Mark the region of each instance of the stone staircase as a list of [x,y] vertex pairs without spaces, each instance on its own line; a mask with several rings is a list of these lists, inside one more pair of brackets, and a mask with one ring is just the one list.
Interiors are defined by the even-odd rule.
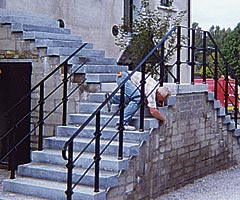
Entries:
[[[69,126],[59,126],[57,130],[56,137],[46,138],[44,141],[44,151],[32,151],[32,161],[31,163],[19,166],[16,179],[12,180],[8,179],[3,181],[4,190],[6,191],[50,199],[65,199],[66,181],[66,162],[62,158],[61,151],[64,144],[71,135],[78,129],[78,125],[82,124],[87,118],[104,99],[105,91],[102,91],[98,93],[90,93],[87,100],[79,105],[79,113],[71,114],[69,116]],[[118,183],[118,176],[121,170],[128,170],[129,162],[129,158],[134,155],[138,155],[139,151],[139,146],[142,141],[148,140],[148,131],[143,132],[135,131],[124,131],[124,148],[123,152],[124,156],[123,160],[118,160],[117,154],[118,150],[118,144],[117,140],[113,141],[107,149],[102,157],[100,167],[100,187],[101,189],[99,193],[94,193],[93,189],[94,171],[92,170],[88,173],[76,189],[72,199],[84,200],[93,199],[106,199],[106,192],[108,188],[116,186]],[[87,150],[76,164],[74,171],[73,180],[75,183],[92,161],[94,154],[94,146],[90,145]],[[80,135],[74,143],[74,150],[78,152],[88,144],[94,133],[94,120]],[[118,121],[118,117],[115,117],[106,129],[102,133],[101,148],[102,150],[116,132],[115,125]],[[146,130],[153,128],[157,128],[159,125],[157,120],[150,117],[146,117],[145,124]],[[105,108],[102,110],[103,114],[101,121],[102,125],[111,115]],[[139,123],[137,117],[132,121],[136,125]],[[112,113],[116,110],[118,106],[113,106]]]
[[[49,137],[44,140],[44,151],[32,151],[32,163],[21,165],[18,169],[16,179],[8,179],[3,181],[3,188],[5,192],[12,192],[25,195],[32,196],[32,199],[36,198],[57,199],[66,199],[65,191],[66,189],[66,161],[62,159],[61,151],[64,143],[91,114],[104,99],[105,92],[110,92],[116,87],[115,80],[116,72],[128,70],[126,66],[117,66],[114,58],[106,58],[104,50],[97,50],[93,49],[93,44],[88,44],[87,47],[71,60],[72,68],[77,67],[82,57],[88,57],[88,63],[76,73],[86,74],[87,84],[97,88],[98,93],[89,93],[86,100],[79,105],[79,113],[69,114],[68,120],[69,126],[61,126],[57,128],[56,137]],[[23,40],[33,42],[35,48],[39,50],[45,50],[46,54],[41,56],[47,56],[51,57],[55,56],[60,58],[60,62],[64,60],[83,43],[80,36],[72,35],[70,29],[59,28],[56,21],[25,14],[12,12],[0,9],[0,24],[3,26],[10,26],[12,33],[20,34]],[[148,131],[144,132],[134,131],[135,132],[124,131],[124,158],[119,161],[117,157],[118,147],[118,142],[114,140],[101,158],[100,185],[101,189],[99,193],[95,193],[93,187],[94,174],[92,169],[84,178],[74,192],[73,199],[83,200],[94,199],[106,199],[106,192],[109,187],[113,187],[118,184],[118,176],[121,170],[127,170],[129,163],[129,157],[139,154],[139,144],[148,139]],[[94,146],[90,145],[74,169],[74,174],[73,181],[76,182],[79,177],[88,166],[94,156]],[[88,144],[94,133],[94,122],[92,122],[82,133],[75,143],[75,148],[78,152]],[[115,117],[103,132],[101,139],[101,149],[105,146],[116,132],[115,126],[118,121],[118,117]],[[150,128],[157,128],[159,125],[157,120],[152,118],[146,118],[146,131]],[[104,107],[101,121],[101,125],[110,118],[111,113],[108,113]],[[138,119],[134,118],[133,124],[138,125]],[[112,112],[118,108],[113,106]]]
[[[5,192],[12,192],[25,195],[33,199],[37,198],[52,199],[66,199],[65,191],[66,189],[66,161],[63,160],[61,151],[64,143],[95,110],[103,101],[106,92],[111,92],[116,87],[115,80],[115,73],[121,70],[127,70],[127,66],[117,66],[114,58],[105,58],[105,52],[101,50],[97,50],[93,49],[93,44],[88,44],[87,48],[81,51],[79,55],[74,57],[71,61],[73,69],[77,67],[82,57],[88,57],[88,63],[76,73],[86,74],[87,84],[96,88],[95,92],[89,92],[80,104],[78,113],[68,114],[68,126],[58,126],[55,137],[44,138],[44,151],[32,151],[32,163],[21,165],[18,169],[16,179],[7,179],[3,181],[3,188]],[[95,193],[93,187],[94,171],[90,170],[78,186],[74,189],[73,199],[82,200],[103,200],[107,199],[107,192],[110,188],[119,184],[119,175],[123,170],[128,170],[130,157],[134,156],[139,154],[139,149],[141,142],[149,140],[149,129],[158,128],[159,126],[158,120],[151,117],[146,108],[145,119],[145,132],[133,131],[124,131],[124,158],[119,161],[117,157],[118,147],[118,142],[116,138],[107,149],[101,159],[100,168],[100,193]],[[69,29],[62,28],[58,28],[56,21],[48,20],[44,18],[34,17],[30,17],[27,15],[19,15],[4,10],[0,10],[0,23],[4,26],[11,25],[11,31],[14,33],[21,33],[24,40],[29,40],[34,41],[35,48],[42,49],[46,49],[46,56],[58,56],[62,62],[67,57],[83,43],[81,37],[72,35]],[[73,181],[77,182],[78,178],[82,175],[94,157],[94,146],[90,145],[79,161],[75,164]],[[94,120],[83,131],[76,140],[74,146],[74,151],[78,152],[86,146],[94,135]],[[115,126],[118,121],[118,117],[114,117],[102,133],[101,140],[101,148],[102,150],[116,132]],[[209,93],[209,101],[214,101],[214,108],[219,110],[219,117],[225,117],[225,123],[229,125],[229,130],[234,130],[234,126],[228,116],[225,116],[225,111],[220,108],[220,102],[213,99],[213,94]],[[101,112],[101,126],[110,119],[112,113],[118,109],[115,104],[110,113],[104,107]],[[132,121],[132,125],[138,127],[139,123],[138,117],[139,113],[136,114]],[[168,105],[174,105],[174,101],[175,97],[171,97],[168,101]],[[168,107],[163,107],[160,111],[167,115]]]

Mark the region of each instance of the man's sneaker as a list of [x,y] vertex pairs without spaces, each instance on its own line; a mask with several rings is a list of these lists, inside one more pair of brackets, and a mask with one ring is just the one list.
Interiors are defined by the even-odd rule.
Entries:
[[[107,107],[107,111],[110,112],[111,112],[111,104],[110,100],[109,100],[106,105]],[[105,95],[105,99],[109,98],[109,93],[106,93]]]
[[127,124],[125,125],[124,126],[124,130],[129,131],[135,131],[137,129],[135,128],[137,127],[133,126]]
[[[125,124],[124,126],[124,130],[129,131],[135,131],[136,130],[135,126],[130,126],[129,124]],[[119,130],[119,123],[116,124],[116,129]]]

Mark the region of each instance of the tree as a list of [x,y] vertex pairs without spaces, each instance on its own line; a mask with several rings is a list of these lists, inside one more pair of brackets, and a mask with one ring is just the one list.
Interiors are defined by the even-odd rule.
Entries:
[[[135,9],[135,19],[134,19],[131,27],[126,28],[123,24],[119,26],[119,33],[116,37],[115,44],[120,47],[120,49],[125,51],[125,55],[127,55],[130,65],[130,69],[136,66],[149,52],[165,35],[169,31],[171,27],[175,25],[179,25],[182,20],[183,16],[185,15],[185,11],[181,11],[179,12],[173,11],[172,6],[168,9],[164,10],[158,6],[155,10],[149,10],[149,0],[142,0],[141,5],[139,9]],[[148,73],[152,67],[158,62],[159,58],[155,55],[148,60],[146,64]],[[167,50],[173,46],[175,39],[173,36],[167,44],[168,45]],[[173,18],[173,14],[175,15]]]
[[[213,38],[215,43],[216,43],[218,48],[222,51],[227,38],[231,32],[230,28],[226,30],[225,28],[221,29],[220,26],[212,26],[209,30],[209,32]],[[208,63],[207,72],[207,78],[212,78],[213,74],[210,73],[214,71],[213,69],[214,67],[214,59],[215,55],[214,48],[215,47],[213,42],[207,36],[206,44],[208,49],[207,54],[207,65]],[[195,21],[192,25],[193,28],[196,29],[196,36],[195,43],[198,49],[199,46],[200,51],[195,56],[195,61],[199,62],[200,63],[202,62],[202,53],[201,49],[203,41],[202,36],[203,38],[203,30],[198,25]],[[222,75],[225,71],[225,64],[223,61],[221,56],[219,56],[219,66],[220,72],[218,72]],[[203,67],[199,65],[197,69],[197,73],[201,74],[203,70],[202,71]]]
[[225,40],[225,42],[223,46],[223,51],[225,58],[227,61],[229,65],[230,69],[230,73],[231,75],[236,73],[237,75],[238,80],[240,80],[240,58],[239,60],[240,54],[240,23],[239,23],[232,32],[229,33]]

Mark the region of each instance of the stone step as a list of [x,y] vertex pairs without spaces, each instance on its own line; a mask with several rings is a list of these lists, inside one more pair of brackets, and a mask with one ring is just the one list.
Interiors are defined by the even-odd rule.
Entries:
[[12,23],[11,30],[12,32],[16,32],[31,31],[48,32],[52,33],[65,34],[71,34],[71,33],[70,29],[55,27],[53,27],[38,25],[25,24],[19,23]]
[[[35,46],[39,48],[42,47],[67,47],[78,48],[84,43],[80,40],[74,41],[62,40],[46,39],[36,39],[35,42]],[[92,43],[88,43],[85,47],[85,49],[93,49],[93,45]]]
[[[106,98],[102,98],[102,102],[92,102],[94,101],[86,102],[81,102],[79,106],[79,111],[80,113],[89,114],[93,113],[105,99]],[[116,113],[119,109],[119,108],[118,104],[112,104],[111,106],[111,110],[109,113],[106,106],[101,110],[101,114],[112,114]],[[153,115],[151,115],[148,107],[145,107],[144,117],[150,117]],[[139,116],[140,114],[140,110],[138,110],[135,114],[135,116]],[[99,97],[101,96],[103,95],[99,95]],[[99,101],[101,100],[97,100],[95,101]]]
[[[136,142],[147,141],[149,137],[149,132],[147,131],[142,132],[138,131],[124,131],[123,133],[123,137],[125,142]],[[58,126],[56,135],[62,137],[71,137],[75,131],[76,131],[80,128],[79,127],[73,126]],[[116,132],[117,131],[116,128],[108,128],[103,130],[102,130],[101,134],[102,132],[101,138],[105,140],[109,140],[113,138],[112,137]],[[92,136],[92,134],[95,130],[95,126],[89,126],[85,128],[78,137],[84,138],[88,138]],[[113,140],[118,140],[118,138],[116,138]]]
[[11,23],[21,24],[38,25],[49,27],[58,27],[58,22],[54,20],[50,20],[46,18],[35,17],[31,16],[32,17],[27,16],[6,14],[7,15],[1,15],[0,18],[0,23],[3,24],[13,24]]
[[[112,58],[104,57],[90,57],[89,59],[88,57],[88,62],[85,64],[90,65],[115,65],[116,63],[116,59]],[[69,62],[69,64],[79,64],[83,62],[84,60],[85,62],[85,57],[78,56],[74,56]],[[64,61],[64,60],[69,57],[67,56],[60,56],[60,62]]]
[[[76,124],[80,125],[83,124],[90,115],[91,114],[70,114],[69,117],[69,124]],[[119,116],[112,117],[111,115],[101,115],[100,125],[102,126],[106,124],[108,121],[108,126],[111,127],[115,127],[116,125],[119,121]],[[159,122],[157,119],[153,118],[145,118],[144,122],[145,130],[146,130],[154,128],[159,128]],[[138,130],[139,126],[139,118],[134,116],[131,121],[130,124],[135,126]],[[90,121],[89,125],[95,125],[95,118],[92,118],[94,119]]]
[[[3,190],[6,191],[11,192],[28,195],[44,198],[55,200],[64,199],[66,199],[66,193],[65,195],[66,187],[66,183],[64,183],[53,181],[39,179],[33,178],[21,177],[19,177],[15,179],[8,179],[3,181]],[[104,189],[101,189],[100,192],[96,193],[93,188],[89,186],[79,185],[74,189],[73,199],[76,200],[106,200],[106,193]]]
[[86,73],[86,83],[102,83],[115,82],[116,78],[116,74],[114,73],[97,73],[99,74],[95,73]]
[[113,83],[101,83],[101,92],[108,92],[109,93],[113,91],[118,87],[116,82],[111,82]]
[[[115,73],[115,74],[120,71],[126,71],[128,70],[128,66],[116,65],[90,65],[88,64],[86,65],[82,68],[75,72],[78,73]],[[73,69],[74,71],[74,68]]]
[[44,39],[48,39],[63,40],[74,41],[78,40],[82,41],[82,38],[80,36],[69,34],[50,33],[46,32],[27,31],[24,31],[23,34],[23,39],[27,40]]
[[[18,175],[26,177],[30,177],[39,179],[43,179],[53,181],[62,182],[66,183],[67,181],[67,177],[66,168],[65,166],[55,165],[44,163],[30,163],[28,164],[20,165],[18,171]],[[111,186],[115,186],[116,185],[118,180],[117,179],[118,174],[117,172],[105,171],[101,170],[100,172],[99,183],[101,188],[107,188]],[[90,169],[89,171],[81,181],[80,184],[94,187],[94,177],[95,173],[94,169]],[[78,180],[84,173],[86,169],[82,168],[79,168],[75,167],[74,170],[73,179],[73,183],[76,183]]]
[[[91,141],[94,136],[94,132],[93,131],[89,137],[90,138],[76,138],[74,141],[74,151],[78,151],[80,152],[85,148],[86,148],[85,152],[94,153],[95,151],[95,144],[94,142],[88,146],[89,142]],[[49,137],[44,140],[44,148],[53,149],[62,149],[65,143],[69,138],[63,137]],[[110,141],[101,139],[100,144],[100,151],[102,151],[105,147],[104,155],[111,155],[116,156],[118,155],[119,143],[118,141],[114,141],[109,145]],[[123,155],[125,156],[129,156],[138,155],[139,151],[139,145],[138,143],[128,142],[124,142],[123,151]]]
[[[61,150],[47,149],[42,150],[44,151],[33,151],[32,154],[32,160],[33,162],[37,162],[53,164],[65,166],[66,165],[66,161],[62,159],[62,154]],[[102,157],[101,155],[101,160],[100,169],[117,172],[121,170],[127,170],[129,166],[129,163],[128,158],[123,158],[122,160],[118,160],[118,156],[104,155]],[[93,162],[94,154],[85,152],[75,164],[76,167],[86,168]],[[74,157],[79,153],[79,152],[76,154],[75,152]]]
[[[59,55],[63,56],[67,56],[71,55],[75,50],[76,52],[76,48],[66,47],[50,47],[48,48],[47,49],[47,55],[50,56],[59,56]],[[87,57],[104,57],[105,55],[105,51],[103,50],[86,49],[85,48],[80,51],[79,52],[76,56]]]

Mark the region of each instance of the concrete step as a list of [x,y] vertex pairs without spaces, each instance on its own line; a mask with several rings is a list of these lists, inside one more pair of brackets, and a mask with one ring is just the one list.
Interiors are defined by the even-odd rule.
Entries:
[[[91,114],[70,114],[69,117],[69,124],[79,124],[79,125],[83,124],[90,115]],[[107,121],[108,122],[109,122],[108,126],[111,127],[115,127],[116,125],[119,121],[119,116],[112,117],[111,115],[101,115],[100,125],[105,125]],[[157,119],[153,118],[145,118],[144,122],[145,130],[147,130],[153,128],[159,128],[159,122]],[[136,126],[134,127],[139,128],[139,118],[134,116],[131,121],[130,124]],[[91,125],[95,125],[95,119],[94,119],[88,124]],[[110,120],[112,121],[109,121]]]
[[116,74],[114,73],[97,73],[99,74],[95,73],[86,73],[86,83],[102,83],[115,82],[116,78]]
[[54,20],[49,20],[49,18],[44,18],[36,17],[30,16],[32,17],[26,16],[25,16],[14,14],[7,14],[5,15],[1,15],[0,18],[0,23],[3,24],[10,24],[14,23],[17,24],[21,24],[38,25],[49,27],[58,27],[58,22]]
[[[55,200],[62,200],[66,199],[66,193],[65,195],[66,187],[66,183],[64,183],[53,181],[24,177],[18,177],[15,179],[8,179],[3,181],[3,190],[5,191],[17,193],[34,196],[44,198]],[[106,194],[105,190],[101,189],[98,193],[94,192],[93,188],[89,186],[80,185],[75,188],[74,192],[73,197],[74,200],[106,200]]]
[[[74,41],[62,40],[46,39],[36,39],[35,42],[35,46],[39,48],[42,47],[67,47],[78,48],[84,43],[80,40]],[[85,49],[93,49],[93,45],[92,43],[88,43],[85,47]]]
[[[124,141],[127,142],[136,142],[147,141],[149,137],[149,132],[147,131],[142,132],[138,131],[124,131],[123,133]],[[56,135],[62,137],[71,137],[75,131],[76,131],[80,128],[79,127],[73,126],[58,126]],[[116,132],[117,131],[116,128],[107,128],[102,131],[101,139],[108,140],[112,139],[112,137]],[[87,126],[79,135],[79,137],[84,138],[89,138],[95,130],[95,126]],[[119,139],[117,138],[113,139],[115,140],[115,141]]]
[[53,27],[38,25],[25,24],[19,23],[12,23],[12,24],[11,28],[12,32],[16,32],[31,31],[48,32],[52,33],[65,34],[71,34],[71,33],[70,29],[55,27]]
[[[57,56],[61,55],[62,56],[67,56],[71,55],[75,50],[76,52],[76,48],[66,47],[51,47],[47,48],[47,55],[52,56],[56,55]],[[77,56],[86,57],[104,57],[105,55],[105,51],[103,50],[86,49],[85,49],[84,47],[77,55]]]
[[[44,151],[33,151],[32,154],[32,160],[33,162],[37,162],[53,164],[65,166],[66,165],[66,161],[62,159],[62,154],[61,150],[47,149],[42,150]],[[117,172],[121,170],[127,170],[129,166],[129,162],[127,157],[126,159],[126,157],[121,160],[118,160],[117,156],[105,155],[104,154],[101,158],[100,170],[104,170]],[[75,164],[76,167],[87,168],[93,161],[94,154],[85,152],[81,157]],[[75,157],[79,152],[74,154],[74,158]]]
[[113,91],[117,88],[117,83],[115,82],[111,82],[113,83],[101,83],[101,92],[109,92],[109,93]]
[[[86,148],[85,152],[92,153],[96,152],[95,151],[95,144],[94,142],[88,146],[89,142],[91,141],[94,136],[94,132],[93,131],[89,137],[90,138],[76,138],[74,141],[74,151],[78,151],[80,152],[85,148]],[[44,148],[53,149],[62,149],[65,143],[69,138],[63,137],[49,137],[44,140]],[[105,147],[104,155],[112,155],[117,157],[118,153],[119,142],[117,141],[113,141],[109,146],[110,141],[101,139],[100,144],[100,151],[102,151]],[[123,151],[123,155],[125,156],[129,156],[138,155],[139,153],[139,145],[138,143],[128,142],[124,142]]]
[[[104,97],[103,97],[101,102],[95,102],[91,101],[87,102],[81,102],[79,106],[79,112],[82,113],[89,114],[94,112],[105,99]],[[112,104],[111,106],[111,110],[109,113],[106,106],[101,110],[101,114],[111,115],[115,113],[119,110],[119,105],[117,104]],[[152,117],[152,115],[151,115],[148,107],[145,107],[144,117]],[[140,114],[140,110],[138,110],[135,114],[135,116],[139,116]],[[99,98],[102,96],[105,96],[103,95],[99,95]],[[98,100],[95,101],[100,101],[98,98]],[[99,92],[98,94],[100,94]]]
[[[112,58],[104,57],[92,57],[88,58],[87,66],[88,65],[115,65],[116,63],[116,59]],[[82,56],[74,56],[69,62],[69,64],[77,64],[82,63],[83,60],[84,62],[86,57]],[[60,62],[64,61],[64,60],[69,57],[67,56],[60,56]]]
[[[75,72],[78,73],[115,73],[115,74],[120,71],[126,71],[128,70],[128,66],[114,65],[85,65],[85,66],[77,71]],[[74,68],[73,69],[74,71]]]
[[69,34],[64,34],[54,33],[44,32],[28,31],[24,31],[23,34],[23,39],[27,40],[44,39],[53,39],[73,41],[79,40],[82,41],[82,38],[80,36]]
[[[65,166],[55,165],[44,163],[30,163],[28,164],[20,165],[18,171],[18,175],[26,177],[30,177],[39,179],[43,179],[53,181],[62,182],[66,183],[67,181],[67,177],[66,168]],[[107,188],[111,186],[115,186],[118,182],[117,178],[118,174],[117,172],[105,171],[101,170],[103,171],[100,171],[99,183],[101,188]],[[94,186],[94,179],[95,173],[94,169],[91,169],[80,182],[81,185]],[[76,167],[74,168],[73,179],[73,183],[77,183],[78,179],[83,175],[86,169],[82,168],[78,168]]]

